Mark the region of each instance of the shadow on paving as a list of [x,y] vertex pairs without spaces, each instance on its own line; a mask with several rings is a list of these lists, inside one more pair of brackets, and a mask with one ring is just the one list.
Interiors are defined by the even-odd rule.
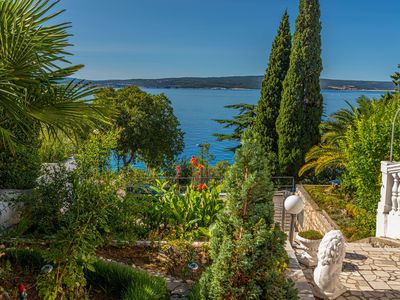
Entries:
[[358,299],[363,300],[390,299],[400,299],[400,292],[398,291],[389,290],[375,291],[352,291],[350,290],[345,293],[341,296],[336,299],[337,300],[354,300]]

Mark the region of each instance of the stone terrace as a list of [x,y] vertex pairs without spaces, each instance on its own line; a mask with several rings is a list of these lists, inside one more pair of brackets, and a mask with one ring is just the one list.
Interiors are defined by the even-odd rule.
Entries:
[[[343,285],[347,288],[347,292],[341,296],[336,300],[355,300],[396,299],[400,300],[400,248],[377,248],[366,242],[367,243],[346,243],[346,254],[340,279]],[[281,223],[282,218],[283,199],[283,195],[277,195],[274,197],[275,211],[275,221]],[[312,284],[313,267],[312,269],[302,266],[304,274],[308,282]],[[285,232],[289,226],[289,216],[286,216]],[[302,250],[296,249],[298,255]]]
[[[341,296],[336,300],[353,300],[364,299],[368,300],[379,299],[400,299],[400,248],[375,248],[371,245],[366,243],[350,243],[346,245],[346,254],[340,279],[342,284],[347,288],[347,292]],[[308,281],[312,282],[313,269],[307,269],[303,267],[303,271]]]

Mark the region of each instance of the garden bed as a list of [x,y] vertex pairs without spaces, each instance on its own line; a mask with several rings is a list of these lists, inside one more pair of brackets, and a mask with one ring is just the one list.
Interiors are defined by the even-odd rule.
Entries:
[[[190,242],[171,242],[163,244],[139,244],[120,246],[108,246],[98,250],[97,255],[102,259],[115,261],[140,269],[155,273],[172,276],[184,280],[197,280],[205,269],[210,263],[207,251],[207,247],[204,243],[194,247]],[[194,263],[197,265],[189,265]]]
[[[86,297],[90,299],[109,300],[123,299],[127,300],[152,299],[166,299],[169,294],[165,280],[159,277],[153,276],[147,273],[121,264],[106,262],[99,260],[93,264],[93,269],[85,271],[87,283],[85,290]],[[6,291],[12,299],[17,299],[19,294],[17,289],[22,282],[25,287],[28,299],[36,300],[41,298],[37,289],[37,281],[38,277],[41,273],[40,269],[45,264],[40,251],[27,249],[4,249],[5,254],[0,260],[0,291]]]
[[330,186],[304,185],[304,187],[311,197],[319,207],[321,209],[325,211],[340,228],[344,235],[347,241],[351,242],[366,238],[373,236],[373,221],[375,216],[358,207],[351,198]]

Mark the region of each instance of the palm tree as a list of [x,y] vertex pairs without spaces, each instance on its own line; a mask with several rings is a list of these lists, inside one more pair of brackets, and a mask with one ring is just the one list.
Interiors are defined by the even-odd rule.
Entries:
[[301,176],[308,171],[314,169],[316,175],[329,168],[338,169],[345,169],[347,162],[345,154],[346,144],[346,131],[355,126],[354,121],[362,115],[372,113],[371,100],[363,96],[357,99],[357,107],[352,106],[347,100],[346,102],[349,107],[350,108],[342,109],[330,115],[327,121],[323,122],[320,127],[322,135],[320,144],[312,147],[306,155],[305,159],[306,163],[302,167],[299,172],[299,176]]
[[25,136],[34,135],[41,130],[54,133],[60,130],[67,132],[77,132],[95,124],[99,120],[103,121],[107,120],[104,108],[88,103],[87,97],[93,94],[93,88],[85,82],[66,79],[84,66],[80,65],[72,66],[67,58],[72,55],[65,50],[70,45],[68,41],[69,35],[67,31],[71,23],[55,23],[54,18],[61,14],[63,10],[52,12],[59,1],[50,2],[50,0],[0,0],[0,148],[13,148],[18,142],[15,133],[22,132]]

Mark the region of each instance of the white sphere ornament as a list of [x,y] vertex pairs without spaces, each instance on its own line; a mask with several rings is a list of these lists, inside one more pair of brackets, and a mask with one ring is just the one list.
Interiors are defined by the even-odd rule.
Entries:
[[289,213],[292,214],[296,215],[300,213],[304,208],[304,204],[301,198],[297,195],[294,195],[287,197],[284,203],[285,210]]

